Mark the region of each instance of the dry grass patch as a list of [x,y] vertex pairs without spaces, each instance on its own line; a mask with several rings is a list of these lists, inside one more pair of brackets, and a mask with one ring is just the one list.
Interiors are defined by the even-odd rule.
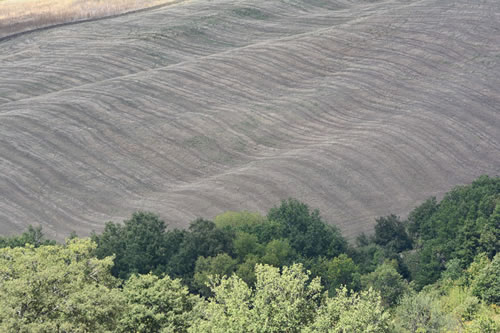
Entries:
[[169,3],[176,0],[70,0],[0,0],[0,37],[3,37],[20,32],[53,25],[81,20],[108,16]]

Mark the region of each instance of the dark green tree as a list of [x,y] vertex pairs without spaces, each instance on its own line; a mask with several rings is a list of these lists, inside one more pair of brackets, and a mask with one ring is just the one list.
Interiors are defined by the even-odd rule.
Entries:
[[124,221],[123,225],[111,223],[107,223],[104,231],[101,235],[93,234],[92,238],[98,246],[94,254],[99,258],[115,255],[114,266],[112,270],[113,275],[125,279],[134,273],[145,274],[156,270],[158,266],[166,265],[167,249],[165,245],[165,223],[157,215],[147,212],[135,212],[129,220]]
[[480,251],[486,253],[489,258],[493,258],[497,254],[500,249],[500,199],[498,204],[497,203],[493,212],[488,220],[481,218],[484,223],[480,223],[480,227],[479,244],[481,248]]
[[375,243],[396,252],[400,252],[411,248],[411,241],[407,233],[403,224],[397,216],[393,215],[387,216],[376,219],[375,232]]
[[321,281],[330,296],[335,295],[337,289],[341,289],[343,285],[349,290],[359,291],[360,287],[360,278],[359,269],[352,259],[345,254],[340,254],[339,256],[332,259],[328,259],[323,257],[315,258],[314,262],[310,264],[310,269],[313,275],[321,278]]
[[500,201],[500,177],[481,176],[470,185],[456,187],[445,195],[442,201],[437,204],[434,199],[429,200],[410,213],[408,220],[408,228],[415,239],[415,247],[418,252],[419,262],[411,268],[412,274],[418,288],[430,283],[437,281],[447,262],[454,259],[459,259],[462,268],[466,268],[473,260],[476,255],[485,251],[490,259],[496,254],[500,245],[499,238],[500,234],[499,229],[500,223],[496,217],[496,208]]
[[[414,238],[418,237],[422,231],[422,229],[426,223],[437,210],[438,209],[438,205],[435,197],[431,197],[412,211],[408,217],[408,231],[410,235]],[[427,230],[423,232],[427,233]]]
[[307,257],[324,256],[330,258],[334,257],[346,251],[347,247],[347,242],[342,236],[337,227],[328,225],[323,222],[321,218],[318,210],[310,211],[308,205],[295,199],[283,200],[279,207],[274,207],[268,212],[268,220],[279,222],[283,227],[283,237],[289,239],[291,247],[302,256]]
[[171,256],[168,265],[167,273],[171,276],[177,278],[182,278],[185,283],[192,287],[192,280],[194,273],[196,260],[200,257],[214,257],[221,253],[225,253],[232,257],[233,253],[233,244],[234,232],[230,229],[222,228],[217,228],[214,222],[203,219],[197,219],[191,223],[188,231],[183,238],[176,253]]
[[56,243],[54,240],[50,240],[46,239],[43,233],[41,226],[34,226],[30,225],[27,230],[18,236],[4,237],[0,237],[0,248],[9,247],[13,248],[16,247],[23,247],[27,244],[32,244],[35,248],[43,245],[53,245]]

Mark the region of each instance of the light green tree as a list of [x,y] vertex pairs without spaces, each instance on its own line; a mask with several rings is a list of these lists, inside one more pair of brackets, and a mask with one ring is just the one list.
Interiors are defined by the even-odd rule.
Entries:
[[379,293],[370,288],[359,293],[352,293],[350,296],[346,287],[336,290],[336,296],[332,298],[327,298],[325,302],[319,309],[316,317],[313,323],[303,330],[304,333],[310,333],[314,332],[323,333],[337,333],[360,332],[381,333],[389,331],[389,314],[384,311]]
[[321,283],[319,278],[315,278],[310,281],[310,273],[304,271],[301,264],[295,264],[289,267],[283,267],[280,273],[279,269],[264,265],[256,265],[256,277],[257,279],[253,301],[254,324],[256,332],[300,332],[300,328],[303,327],[312,321],[323,296]]
[[213,295],[201,308],[202,317],[190,328],[190,332],[284,332],[300,332],[300,329],[313,320],[316,311],[322,297],[320,279],[314,279],[308,284],[309,274],[305,272],[300,264],[289,267],[285,267],[281,270],[271,266],[257,264],[255,270],[257,279],[255,289],[250,288],[245,282],[235,275],[229,278],[217,278],[213,281],[212,288]]
[[151,274],[145,275],[132,275],[127,281],[124,286],[123,291],[124,296],[128,304],[128,311],[124,313],[119,326],[119,331],[126,332],[160,332],[164,333],[169,332],[186,332],[188,327],[195,316],[193,309],[200,300],[199,297],[190,294],[186,286],[182,285],[180,279],[172,279],[167,276],[160,278]]
[[303,270],[302,264],[295,264],[281,269],[266,265],[257,264],[255,269],[256,277],[255,287],[251,288],[241,279],[237,275],[214,279],[211,288],[214,296],[199,305],[201,317],[195,321],[189,332],[235,333],[254,332],[374,332],[387,332],[389,316],[383,309],[380,295],[371,289],[360,293],[354,293],[350,295],[346,289],[337,290],[338,296],[328,299],[327,294],[323,292],[319,277],[311,280],[310,273]]
[[251,308],[252,302],[252,290],[247,286],[245,282],[235,275],[229,278],[225,277],[221,278],[215,277],[212,282],[211,292],[215,295],[204,303],[200,303],[197,309],[201,313],[201,318],[195,321],[188,331],[193,333],[204,332],[239,333],[249,331],[248,329],[252,322],[252,312]]
[[47,245],[36,248],[32,245],[21,247],[0,249],[0,332],[110,332],[115,329],[121,312],[126,310],[126,304],[119,290],[115,288],[116,282],[110,272],[114,258],[95,259],[92,254],[97,245],[88,239],[72,239],[65,245]]

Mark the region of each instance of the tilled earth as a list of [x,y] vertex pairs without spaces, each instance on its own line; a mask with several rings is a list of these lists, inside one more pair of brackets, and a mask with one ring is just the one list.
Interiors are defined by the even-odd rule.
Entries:
[[375,217],[392,213],[402,215],[430,196],[439,196],[458,184],[468,183],[481,174],[500,175],[500,2],[496,0],[390,0],[386,1],[262,0],[194,0],[139,13],[38,31],[0,40],[0,234],[22,231],[29,224],[42,224],[47,235],[61,239],[74,230],[81,236],[101,229],[106,221],[121,221],[137,210],[155,211],[172,227],[184,227],[196,217],[212,218],[225,210],[247,210],[264,212],[284,198],[294,197],[320,210],[325,220],[340,227],[347,237],[372,230]]

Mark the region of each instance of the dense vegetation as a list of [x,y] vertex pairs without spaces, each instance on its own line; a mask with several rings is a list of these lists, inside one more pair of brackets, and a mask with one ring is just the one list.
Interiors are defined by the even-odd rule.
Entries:
[[377,218],[374,235],[359,235],[355,245],[349,244],[336,227],[324,223],[319,212],[296,200],[290,199],[271,209],[266,216],[248,212],[227,212],[210,221],[203,219],[195,220],[187,230],[170,230],[156,214],[139,211],[122,224],[107,223],[103,232],[84,240],[73,235],[63,246],[45,239],[39,228],[31,228],[21,236],[0,238],[0,331],[4,332],[441,332],[452,331],[475,332],[498,332],[500,328],[500,178],[482,176],[470,185],[456,187],[439,202],[431,198],[413,210],[405,221],[394,215]]

